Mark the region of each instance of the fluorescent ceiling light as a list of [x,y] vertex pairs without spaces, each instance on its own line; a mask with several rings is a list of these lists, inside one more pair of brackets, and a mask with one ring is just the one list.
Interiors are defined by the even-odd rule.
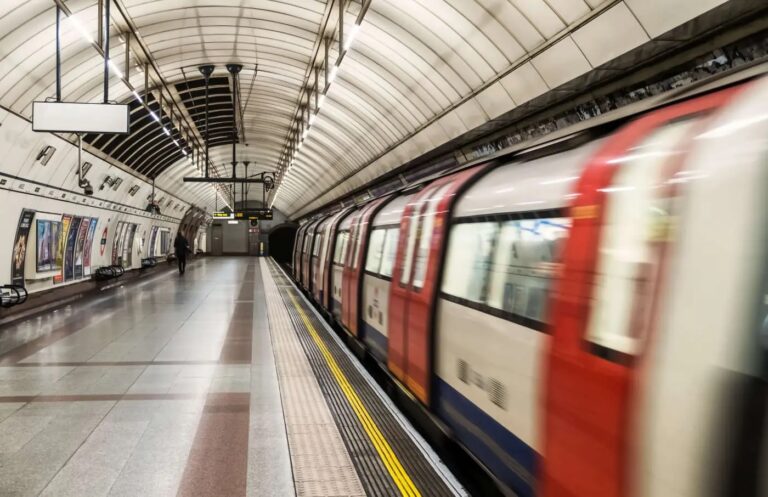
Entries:
[[83,38],[90,43],[95,43],[94,39],[79,20],[76,15],[72,14],[74,15],[69,16],[69,19],[73,25]]
[[338,65],[334,65],[329,75],[328,82],[330,83],[334,81],[337,75],[339,68],[339,66]]
[[343,48],[346,52],[349,49],[358,33],[360,28],[360,24],[355,24],[351,29],[348,35]]
[[112,70],[120,79],[124,79],[124,75],[120,69],[113,63],[111,59],[108,59],[108,65]]

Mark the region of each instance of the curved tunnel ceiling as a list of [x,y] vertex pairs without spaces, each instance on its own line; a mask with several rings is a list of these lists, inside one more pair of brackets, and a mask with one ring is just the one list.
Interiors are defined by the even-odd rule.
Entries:
[[[323,40],[333,37],[327,48],[330,65],[339,59],[338,0],[112,0],[111,59],[128,76],[122,80],[114,69],[110,81],[110,99],[132,103],[135,119],[131,136],[118,138],[89,136],[88,143],[188,201],[210,208],[214,202],[214,190],[207,184],[181,184],[181,177],[198,174],[203,131],[200,64],[216,64],[212,84],[211,161],[220,175],[231,175],[231,150],[232,88],[224,64],[241,63],[240,86],[243,138],[237,145],[238,161],[250,160],[253,172],[277,171],[281,183],[273,199],[275,207],[290,215],[299,214],[399,165],[397,161],[434,147],[522,102],[522,94],[548,91],[626,51],[723,2],[716,0],[395,0],[345,1],[343,30],[348,36],[359,16],[362,23],[342,62],[292,167],[286,154],[297,131],[297,124],[307,100],[306,88],[314,86],[316,73],[321,91],[326,73],[321,70],[325,56]],[[0,6],[0,105],[30,119],[32,102],[55,95],[55,0],[4,0]],[[97,101],[101,100],[103,59],[96,48],[98,0],[59,0],[74,15],[62,23],[63,93],[66,101]],[[580,36],[587,21],[598,18],[611,25]],[[624,33],[613,47],[599,38],[617,27]],[[136,69],[150,63],[150,94],[145,87],[145,73]],[[125,67],[126,33],[131,43],[129,65]],[[150,106],[147,110],[138,104],[136,93]],[[153,123],[149,110],[164,115]],[[407,154],[399,151],[409,139]],[[166,102],[161,112],[156,98]]]

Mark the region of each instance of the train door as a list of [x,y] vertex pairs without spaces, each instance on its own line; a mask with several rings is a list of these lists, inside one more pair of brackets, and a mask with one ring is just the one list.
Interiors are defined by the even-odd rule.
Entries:
[[576,187],[577,196],[571,209],[573,224],[563,254],[563,276],[554,298],[551,326],[553,337],[547,359],[544,434],[544,456],[540,493],[545,496],[623,497],[629,494],[630,406],[638,392],[634,381],[656,317],[657,298],[663,283],[662,256],[673,221],[670,212],[674,166],[684,151],[685,138],[691,133],[697,118],[725,102],[728,93],[721,92],[656,111],[634,122],[608,140],[586,167]]
[[388,322],[389,326],[388,367],[393,374],[406,384],[413,394],[425,404],[429,405],[432,356],[432,327],[436,292],[444,245],[448,215],[457,193],[482,168],[476,167],[438,180],[420,192],[406,208],[402,217],[396,264],[393,272],[390,290]]
[[315,288],[315,297],[317,301],[324,309],[329,310],[331,309],[330,297],[332,284],[332,270],[333,258],[335,251],[337,235],[337,229],[342,221],[350,212],[352,208],[348,208],[341,211],[330,218],[326,226],[323,242],[320,254],[319,266]]
[[319,225],[322,220],[318,219],[311,224],[306,231],[302,256],[302,272],[301,281],[302,285],[307,291],[311,290],[310,286],[312,275],[312,268],[311,259],[314,248],[315,236]]
[[298,282],[300,278],[301,270],[301,252],[303,245],[303,239],[304,233],[307,228],[307,223],[298,228],[294,243],[292,273],[294,280]]
[[373,216],[389,197],[385,197],[371,202],[364,206],[351,226],[350,237],[350,244],[347,256],[349,262],[345,267],[343,286],[344,298],[343,302],[342,325],[353,335],[359,338],[359,305],[363,271],[365,264],[365,259],[367,242],[370,231],[370,222]]
[[345,217],[340,224],[336,234],[336,239],[334,243],[334,249],[331,270],[331,286],[332,290],[330,299],[330,311],[338,323],[342,322],[343,303],[344,295],[343,291],[345,270],[348,257],[347,256],[348,250],[350,243],[350,229],[359,215],[359,210]]

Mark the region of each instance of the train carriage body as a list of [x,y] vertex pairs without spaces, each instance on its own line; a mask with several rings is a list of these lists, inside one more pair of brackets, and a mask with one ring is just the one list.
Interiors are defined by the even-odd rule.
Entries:
[[388,314],[391,279],[399,237],[401,218],[407,204],[412,201],[414,195],[408,194],[395,197],[383,205],[372,221],[363,277],[361,308],[363,327],[363,341],[377,360],[385,365],[387,361],[388,335]]
[[330,300],[332,292],[332,271],[333,257],[336,245],[336,234],[340,223],[349,213],[352,208],[346,208],[331,216],[329,218],[324,226],[322,237],[322,242],[314,286],[314,297],[317,303],[326,310],[330,310],[331,305]]

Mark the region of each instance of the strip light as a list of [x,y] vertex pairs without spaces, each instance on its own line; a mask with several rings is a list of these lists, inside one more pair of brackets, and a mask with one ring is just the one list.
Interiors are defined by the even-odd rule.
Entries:
[[[299,151],[304,141],[307,137],[311,128],[315,123],[318,114],[325,101],[328,88],[326,85],[325,91],[318,97],[315,112],[308,118],[308,127],[304,129],[299,142],[296,147],[296,151]],[[345,54],[351,47],[360,30],[361,26],[357,21],[350,30],[343,46],[343,51],[341,55]],[[285,177],[295,162],[294,157],[287,158],[287,164],[270,203],[270,209],[271,209],[279,193]],[[327,84],[330,85],[337,77],[340,67],[339,65],[341,57],[332,67],[327,79]]]

